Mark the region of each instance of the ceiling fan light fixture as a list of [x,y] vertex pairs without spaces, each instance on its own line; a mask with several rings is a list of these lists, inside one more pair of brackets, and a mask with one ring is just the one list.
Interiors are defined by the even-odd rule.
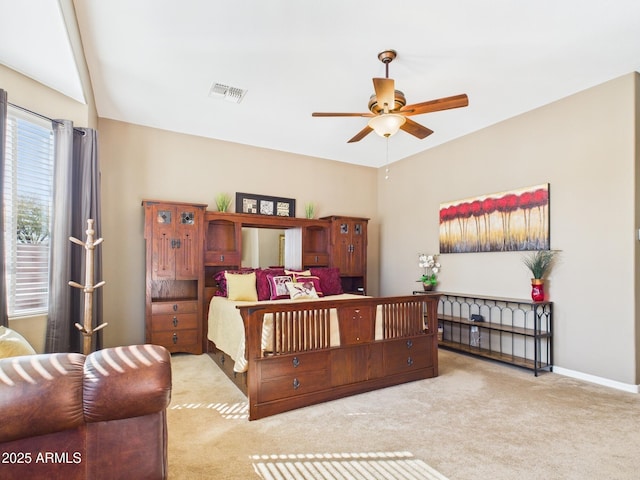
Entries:
[[406,119],[403,115],[395,114],[383,114],[374,117],[369,120],[368,125],[371,128],[379,135],[387,138],[394,135],[406,121]]

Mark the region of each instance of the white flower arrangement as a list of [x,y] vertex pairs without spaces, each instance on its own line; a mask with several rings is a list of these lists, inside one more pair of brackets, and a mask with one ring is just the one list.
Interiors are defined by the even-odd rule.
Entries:
[[418,259],[419,257],[419,267],[424,268],[424,273],[418,281],[424,284],[429,284],[433,285],[437,284],[437,275],[441,269],[441,265],[438,261],[438,254],[429,255],[420,253]]

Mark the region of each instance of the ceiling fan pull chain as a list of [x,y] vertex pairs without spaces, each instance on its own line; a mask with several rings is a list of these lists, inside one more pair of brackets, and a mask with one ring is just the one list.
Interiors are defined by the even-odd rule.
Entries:
[[385,176],[385,180],[388,180],[389,178],[389,136],[386,136],[386,161]]

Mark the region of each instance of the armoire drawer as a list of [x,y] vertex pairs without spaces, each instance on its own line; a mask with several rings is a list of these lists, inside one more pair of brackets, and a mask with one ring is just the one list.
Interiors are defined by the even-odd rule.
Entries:
[[171,351],[184,351],[183,348],[192,347],[198,343],[198,331],[195,329],[191,330],[158,331],[152,331],[151,336],[151,343],[164,346]]
[[154,301],[151,305],[151,312],[153,315],[162,314],[174,314],[197,313],[198,307],[198,302],[194,300],[179,300],[177,301]]
[[152,331],[156,332],[170,330],[198,329],[198,321],[197,314],[193,313],[187,314],[172,314],[152,315]]

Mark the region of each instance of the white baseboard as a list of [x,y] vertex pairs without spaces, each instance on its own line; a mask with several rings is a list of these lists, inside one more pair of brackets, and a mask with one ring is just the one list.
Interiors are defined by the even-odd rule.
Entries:
[[580,372],[559,367],[554,365],[553,368],[553,372],[565,376],[612,388],[631,393],[640,393],[640,385],[628,384]]

